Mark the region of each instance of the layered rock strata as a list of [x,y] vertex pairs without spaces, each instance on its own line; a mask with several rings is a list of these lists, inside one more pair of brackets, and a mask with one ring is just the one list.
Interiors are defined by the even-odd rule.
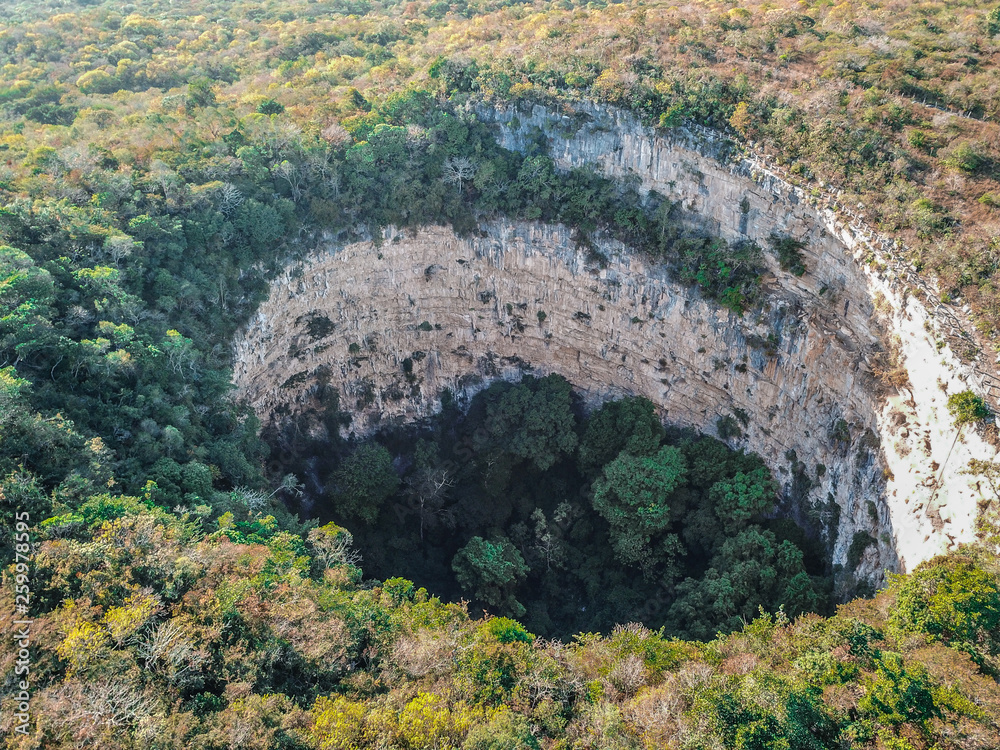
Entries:
[[[534,128],[544,129],[561,167],[590,163],[617,178],[639,177],[643,187],[682,202],[689,220],[729,239],[766,240],[773,232],[805,241],[803,277],[790,276],[769,257],[768,302],[742,318],[720,309],[613,241],[599,243],[607,262],[598,266],[562,226],[498,223],[486,225],[482,237],[464,239],[437,227],[410,235],[389,231],[381,241],[320,248],[313,259],[276,280],[269,298],[235,346],[235,380],[262,417],[306,406],[320,381],[339,389],[342,406],[355,414],[349,429],[363,435],[392,420],[412,420],[435,412],[444,388],[466,398],[494,378],[560,372],[594,404],[613,395],[642,394],[658,405],[666,420],[713,433],[722,425],[743,433],[729,442],[762,454],[782,484],[790,512],[829,528],[834,564],[856,565],[855,576],[881,584],[884,569],[903,570],[973,535],[979,486],[964,470],[970,458],[993,459],[997,451],[973,429],[958,435],[945,408],[948,394],[970,387],[983,392],[982,374],[958,361],[938,333],[939,322],[888,266],[872,260],[872,247],[833,212],[813,208],[799,190],[743,161],[727,161],[722,143],[688,131],[660,135],[617,113],[595,109],[566,119],[537,108],[529,113],[495,113],[504,145],[518,149]],[[895,375],[897,389],[880,381],[872,371],[886,367],[886,349],[895,350],[907,376]]]

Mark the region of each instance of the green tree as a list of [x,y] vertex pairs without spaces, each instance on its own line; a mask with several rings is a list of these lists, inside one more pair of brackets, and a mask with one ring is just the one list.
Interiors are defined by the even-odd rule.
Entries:
[[384,502],[398,490],[400,482],[399,477],[394,468],[391,454],[382,446],[375,443],[365,443],[344,459],[340,465],[333,473],[326,493],[332,500],[336,510],[348,517],[357,518],[367,523],[374,523]]
[[238,230],[245,245],[253,254],[248,260],[256,257],[265,251],[272,251],[284,232],[285,226],[282,217],[274,207],[251,198],[242,203],[237,210],[233,218],[233,226]]
[[96,69],[83,74],[77,79],[76,84],[83,93],[90,94],[110,94],[124,88],[118,79],[102,69]]
[[593,506],[612,527],[631,528],[653,533],[667,530],[673,519],[668,501],[672,493],[684,482],[687,469],[683,455],[677,447],[664,446],[652,456],[634,456],[624,451],[613,461],[605,466],[601,477],[594,482]]
[[212,87],[213,83],[212,80],[206,77],[200,77],[191,81],[188,85],[188,90],[185,104],[185,108],[189,114],[193,113],[197,108],[210,106],[216,103],[216,98]]
[[782,270],[789,272],[796,276],[802,276],[806,271],[802,255],[802,251],[808,246],[806,242],[790,237],[772,233],[768,240],[769,244],[779,260],[779,264]]
[[624,451],[634,456],[646,456],[656,452],[663,437],[663,429],[652,402],[643,397],[629,397],[620,400],[608,402],[590,416],[579,445],[579,464],[585,473],[596,472]]
[[6,351],[8,361],[20,359],[30,355],[37,349],[52,347],[55,338],[52,319],[55,313],[56,287],[50,272],[38,267],[28,254],[16,248],[4,245],[0,249],[0,350]]
[[525,609],[515,598],[514,591],[519,583],[525,579],[529,569],[520,553],[509,540],[502,538],[490,541],[476,535],[453,557],[452,568],[460,585],[479,600],[504,612],[519,617],[525,613]]
[[268,98],[260,102],[257,107],[256,111],[261,114],[268,115],[276,115],[281,114],[285,111],[285,107],[279,102],[273,99]]
[[627,564],[641,566],[649,576],[657,563],[671,563],[681,549],[676,536],[670,535],[654,545],[652,537],[666,531],[674,520],[675,513],[669,502],[672,494],[685,481],[686,465],[681,451],[677,447],[665,446],[651,456],[635,456],[623,452],[613,461],[605,466],[602,475],[593,484],[593,507],[610,525],[610,540],[617,558]]
[[485,425],[486,435],[476,437],[477,447],[503,451],[530,462],[541,471],[547,470],[564,456],[573,452],[577,445],[576,420],[571,407],[572,386],[563,378],[555,374],[539,379],[528,375],[519,385],[499,388],[496,395],[490,394]]
[[672,630],[697,639],[710,638],[717,631],[724,632],[738,627],[741,620],[751,620],[762,607],[770,611],[783,607],[789,615],[822,609],[826,600],[805,571],[802,551],[788,540],[778,542],[774,534],[757,526],[750,526],[725,541],[711,561],[711,566],[701,579],[689,578],[677,586],[677,599],[671,606],[667,618]]
[[776,489],[774,482],[766,468],[761,467],[749,472],[737,472],[731,479],[720,480],[711,487],[709,494],[714,506],[716,514],[729,534],[735,533],[745,526],[750,520],[770,510],[775,503]]

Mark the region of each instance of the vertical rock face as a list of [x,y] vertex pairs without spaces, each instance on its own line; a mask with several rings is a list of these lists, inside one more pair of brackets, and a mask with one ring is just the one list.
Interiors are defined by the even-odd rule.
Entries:
[[[557,372],[572,382],[592,404],[614,395],[635,394],[650,398],[670,421],[714,434],[723,418],[731,443],[762,454],[782,484],[790,513],[828,530],[834,562],[877,585],[884,570],[906,569],[959,541],[971,540],[979,490],[963,471],[970,458],[993,458],[997,451],[969,429],[958,442],[946,408],[947,393],[983,385],[936,340],[936,320],[889,268],[864,262],[871,251],[830,212],[816,211],[797,190],[743,162],[725,163],[719,142],[684,131],[663,138],[620,114],[593,108],[575,118],[558,118],[538,107],[531,112],[483,112],[501,123],[501,143],[520,148],[537,127],[548,135],[553,155],[562,166],[595,165],[614,177],[633,178],[683,204],[691,220],[728,239],[766,239],[773,231],[805,241],[805,276],[783,273],[772,258],[766,305],[740,318],[718,308],[611,240],[600,244],[607,263],[594,265],[562,226],[498,223],[483,226],[485,236],[466,240],[437,227],[409,236],[389,231],[382,242],[323,248],[310,263],[285,273],[235,347],[235,380],[263,419],[307,405],[320,382],[339,389],[342,407],[355,413],[350,430],[363,435],[390,421],[415,419],[435,412],[444,388],[466,398],[494,378]],[[909,373],[908,383],[896,392],[872,375],[873,354],[887,338],[894,340]]]

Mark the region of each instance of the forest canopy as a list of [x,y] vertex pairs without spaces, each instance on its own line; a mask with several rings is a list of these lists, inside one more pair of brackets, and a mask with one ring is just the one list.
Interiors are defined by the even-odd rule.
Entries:
[[566,380],[552,375],[542,378],[527,376],[517,385],[500,380],[474,396],[466,411],[448,407],[427,426],[391,429],[361,443],[317,446],[318,455],[304,450],[302,463],[288,467],[302,474],[310,469],[325,476],[326,495],[313,510],[321,519],[349,529],[366,573],[381,579],[401,574],[445,599],[468,600],[492,614],[517,618],[536,634],[567,639],[580,632],[608,632],[621,622],[635,621],[676,636],[703,639],[738,628],[763,608],[795,616],[805,612],[826,613],[832,588],[825,541],[776,515],[777,485],[759,457],[733,451],[714,438],[664,429],[652,403],[642,397],[613,400],[586,416]]

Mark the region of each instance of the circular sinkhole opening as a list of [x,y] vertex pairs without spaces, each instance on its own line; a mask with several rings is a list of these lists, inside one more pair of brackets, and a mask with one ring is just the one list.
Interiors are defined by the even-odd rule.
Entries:
[[[923,517],[892,506],[892,497],[911,486],[893,475],[900,453],[885,449],[893,430],[912,429],[915,411],[890,394],[869,366],[878,315],[863,290],[818,290],[814,298],[798,297],[774,285],[762,305],[737,316],[672,279],[666,269],[600,237],[584,247],[561,225],[497,222],[466,238],[433,226],[406,235],[389,231],[379,241],[332,247],[273,282],[272,292],[236,345],[236,383],[267,426],[274,475],[290,471],[308,480],[301,511],[352,532],[368,577],[406,576],[435,594],[529,619],[536,633],[561,633],[633,619],[695,635],[694,613],[681,625],[680,611],[723,613],[713,627],[736,615],[747,589],[760,593],[760,603],[801,611],[876,589],[887,571],[903,568],[897,546],[922,530]],[[666,430],[654,452],[617,451],[598,467],[580,463],[579,447],[553,448],[551,465],[515,453],[493,456],[482,440],[460,447],[456,435],[487,429],[479,399],[549,381],[551,374],[564,379],[578,447],[593,416],[610,403],[646,403]],[[665,508],[661,526],[643,527],[639,516],[616,517],[597,489],[645,466],[654,474],[668,472],[654,460],[661,448],[681,452],[685,467],[696,462],[689,446],[709,444],[741,456],[731,473],[704,481],[685,478],[651,505]],[[738,483],[752,509],[747,528],[730,528],[741,549],[757,549],[751,561],[717,557],[729,539],[696,542],[698,523],[715,531],[728,525],[716,507],[721,482]],[[589,530],[577,532],[594,554],[560,549],[553,529],[569,534],[578,522]],[[593,576],[564,581],[561,565],[599,570]],[[767,563],[752,574],[753,562],[782,558],[787,576]],[[720,570],[738,565],[747,577],[737,585]],[[716,581],[717,604],[704,599],[703,582]],[[472,451],[464,464],[455,451]]]

